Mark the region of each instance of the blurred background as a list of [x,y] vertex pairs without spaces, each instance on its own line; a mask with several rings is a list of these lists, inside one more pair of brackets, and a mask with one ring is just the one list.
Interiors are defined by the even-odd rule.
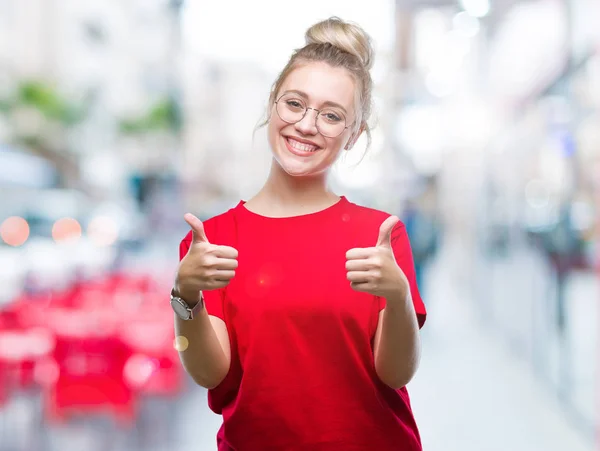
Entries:
[[206,391],[194,385],[179,366],[168,295],[178,259],[178,243],[188,230],[181,216],[188,210],[206,219],[255,194],[265,179],[271,162],[264,129],[252,133],[265,111],[269,88],[310,25],[333,14],[358,23],[372,35],[377,52],[373,76],[376,85],[373,145],[364,156],[364,141],[334,167],[331,186],[352,201],[400,215],[410,234],[420,287],[430,315],[423,332],[422,366],[409,389],[426,451],[575,451],[596,449],[598,350],[600,149],[600,3],[595,0],[374,0],[363,2],[305,0],[291,4],[267,0],[240,1],[162,0],[0,0],[0,400],[0,450],[214,450],[220,419],[207,408]]

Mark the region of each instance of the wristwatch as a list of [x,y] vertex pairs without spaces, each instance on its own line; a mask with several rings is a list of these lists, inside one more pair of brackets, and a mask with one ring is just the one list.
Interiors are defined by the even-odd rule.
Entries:
[[175,293],[174,287],[171,291],[170,300],[170,304],[174,311],[180,319],[185,320],[190,320],[194,319],[204,306],[204,300],[202,292],[199,292],[199,299],[197,303],[192,307],[189,306],[189,304]]

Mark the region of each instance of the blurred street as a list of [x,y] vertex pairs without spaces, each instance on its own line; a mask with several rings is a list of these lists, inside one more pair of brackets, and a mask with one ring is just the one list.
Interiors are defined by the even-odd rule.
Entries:
[[[502,339],[498,331],[481,321],[481,314],[477,309],[477,300],[470,295],[468,288],[457,286],[452,268],[457,268],[452,249],[447,249],[434,264],[431,282],[435,277],[435,285],[430,286],[430,297],[435,304],[431,309],[429,333],[424,334],[423,358],[418,375],[411,384],[413,408],[421,426],[424,450],[473,450],[500,451],[557,450],[590,451],[596,448],[591,440],[585,440],[577,420],[567,412],[546,384],[535,377],[528,363],[523,360],[523,352]],[[585,288],[598,290],[597,281],[592,281],[593,285]],[[516,288],[514,284],[508,284],[507,294]],[[593,390],[586,395],[593,397]]]

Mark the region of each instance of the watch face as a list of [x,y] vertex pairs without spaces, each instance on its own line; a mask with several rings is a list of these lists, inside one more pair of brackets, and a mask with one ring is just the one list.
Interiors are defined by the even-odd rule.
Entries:
[[173,299],[171,302],[172,307],[177,314],[179,316],[184,319],[189,319],[191,315],[191,314],[187,308],[179,302],[177,300]]

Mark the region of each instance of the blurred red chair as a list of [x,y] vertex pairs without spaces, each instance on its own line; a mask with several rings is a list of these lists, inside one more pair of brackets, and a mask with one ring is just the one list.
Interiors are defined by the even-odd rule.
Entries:
[[120,338],[133,352],[125,367],[125,377],[129,384],[139,393],[145,395],[155,395],[173,398],[180,394],[184,387],[184,376],[177,352],[174,348],[174,330],[171,312],[160,309],[153,309],[149,308],[137,318],[135,323],[129,324],[121,329]]
[[132,275],[122,272],[91,280],[82,280],[62,290],[18,299],[0,313],[0,402],[9,395],[9,386],[18,389],[37,384],[43,389],[44,414],[49,422],[64,421],[73,415],[108,413],[122,425],[128,426],[135,422],[137,403],[140,397],[153,395],[173,399],[183,390],[185,379],[178,355],[173,346],[173,316],[164,294],[152,276],[146,275]]
[[4,362],[0,361],[0,410],[5,406],[9,399],[9,395],[8,382],[9,378],[8,369],[4,363]]
[[3,384],[5,391],[29,389],[36,384],[35,372],[37,363],[51,355],[55,346],[55,338],[51,331],[32,322],[23,320],[24,315],[20,309],[8,309],[0,313],[0,365],[3,370]]
[[135,397],[133,391],[126,382],[123,375],[125,364],[130,355],[128,347],[116,337],[115,325],[101,315],[91,314],[86,311],[67,311],[56,309],[49,314],[49,323],[54,329],[57,336],[56,347],[53,357],[58,368],[58,374],[55,381],[46,388],[44,397],[46,418],[52,422],[64,421],[72,415],[83,415],[108,413],[122,426],[131,426],[135,419]]

